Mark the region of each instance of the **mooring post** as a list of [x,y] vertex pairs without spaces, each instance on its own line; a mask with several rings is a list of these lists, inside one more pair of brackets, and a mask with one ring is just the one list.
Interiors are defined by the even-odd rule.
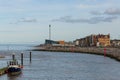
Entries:
[[21,66],[23,66],[23,53],[21,53]]
[[30,52],[30,64],[32,60],[32,52]]
[[12,56],[12,60],[15,60],[15,53],[13,53]]

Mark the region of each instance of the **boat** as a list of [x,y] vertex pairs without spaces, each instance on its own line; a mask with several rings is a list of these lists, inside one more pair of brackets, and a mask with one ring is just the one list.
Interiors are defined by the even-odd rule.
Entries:
[[7,63],[8,65],[7,73],[10,75],[17,75],[21,73],[22,72],[22,68],[20,64],[17,63],[19,62],[15,59],[11,61],[10,61]]

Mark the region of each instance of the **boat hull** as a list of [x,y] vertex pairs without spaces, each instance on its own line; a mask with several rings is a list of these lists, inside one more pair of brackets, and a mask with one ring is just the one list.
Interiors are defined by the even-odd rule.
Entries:
[[13,67],[9,67],[8,70],[8,74],[11,75],[17,75],[21,73],[21,68],[17,67],[19,68]]

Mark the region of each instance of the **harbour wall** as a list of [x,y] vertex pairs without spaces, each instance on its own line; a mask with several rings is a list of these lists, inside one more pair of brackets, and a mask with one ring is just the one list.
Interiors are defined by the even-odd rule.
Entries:
[[36,48],[32,50],[34,51],[45,51],[58,52],[69,52],[80,53],[87,54],[85,53],[89,54],[102,55],[106,57],[106,56],[114,59],[120,61],[120,49],[118,48],[105,48],[91,47],[79,47],[65,48],[45,48],[36,47]]

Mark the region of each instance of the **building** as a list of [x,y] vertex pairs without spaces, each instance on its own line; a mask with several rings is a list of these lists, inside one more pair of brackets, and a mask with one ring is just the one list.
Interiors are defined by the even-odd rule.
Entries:
[[93,35],[87,36],[85,38],[77,39],[74,41],[75,45],[78,46],[83,47],[87,47],[100,46],[110,46],[110,35],[108,35],[110,34],[106,35],[101,34],[95,35],[91,34]]
[[49,45],[55,44],[59,44],[59,42],[51,40],[46,39],[45,42],[46,45],[50,44]]
[[97,35],[97,46],[110,46],[111,45],[110,42],[110,35],[109,34],[107,35],[99,35],[101,34]]
[[65,41],[63,40],[59,41],[57,41],[59,44],[64,45],[65,43]]
[[71,47],[76,46],[72,43],[74,42],[66,42],[63,40],[58,41],[50,40],[45,40],[45,45],[48,47]]
[[111,46],[114,47],[120,47],[120,40],[114,39],[116,40],[111,40]]

